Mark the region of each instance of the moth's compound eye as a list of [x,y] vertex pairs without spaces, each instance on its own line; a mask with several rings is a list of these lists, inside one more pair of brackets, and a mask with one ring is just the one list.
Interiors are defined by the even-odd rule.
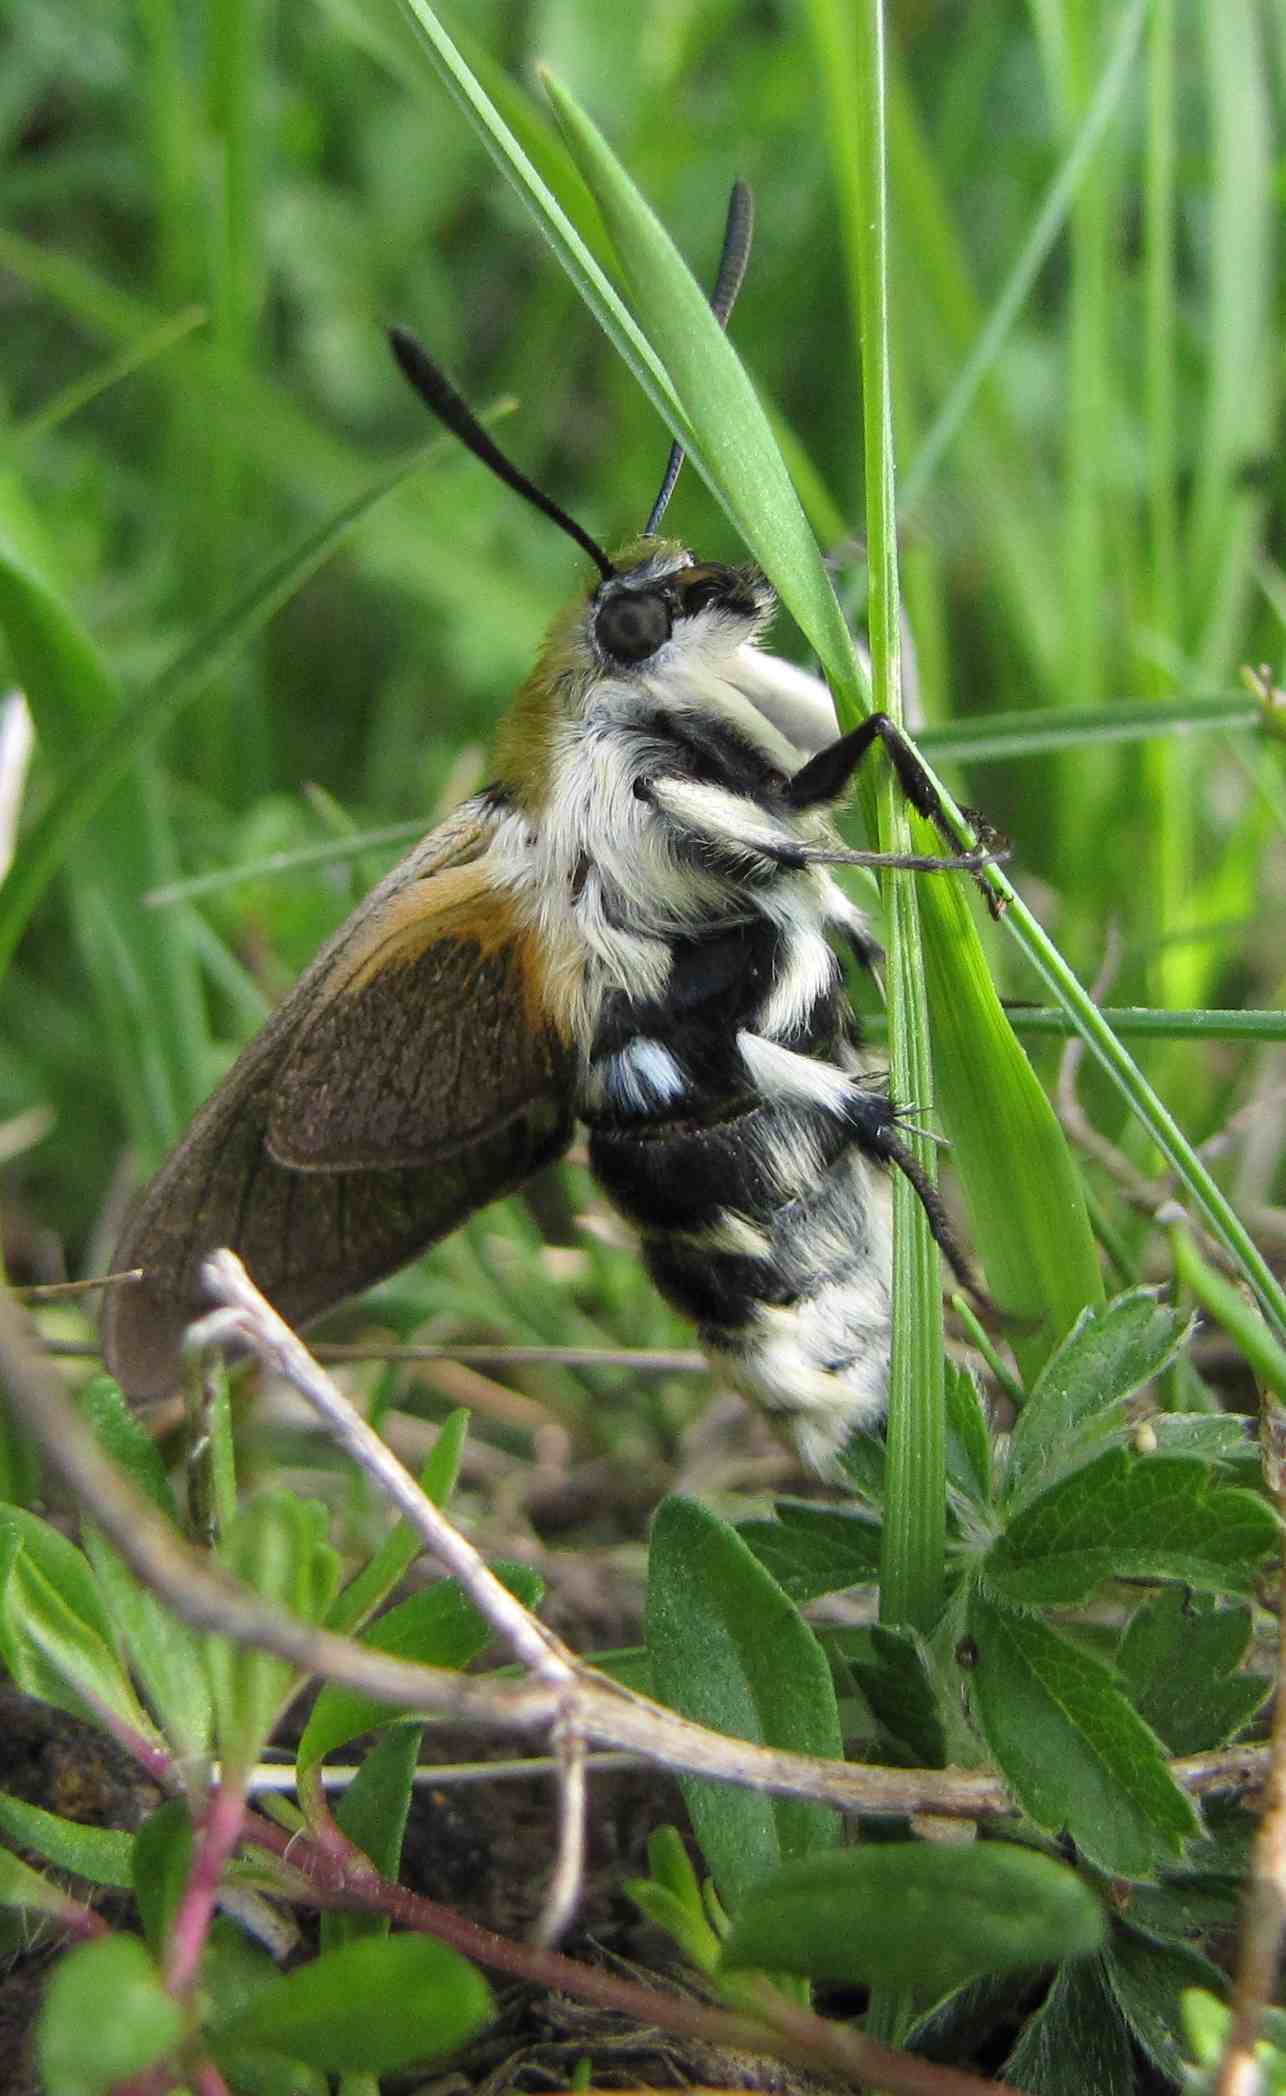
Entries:
[[671,627],[669,607],[662,596],[654,592],[622,591],[608,597],[598,610],[595,623],[596,640],[604,653],[621,662],[640,662],[647,659],[669,638]]
[[726,600],[730,594],[728,573],[721,571],[696,571],[690,575],[678,578],[677,586],[680,596],[680,615],[686,617],[693,616],[710,605]]

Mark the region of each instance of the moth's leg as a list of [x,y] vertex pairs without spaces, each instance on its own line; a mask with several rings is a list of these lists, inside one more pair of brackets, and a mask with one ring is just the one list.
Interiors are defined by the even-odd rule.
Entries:
[[635,780],[634,794],[665,817],[676,833],[736,868],[802,866],[801,847],[789,820],[764,809],[756,800],[722,786],[672,775]]
[[857,1144],[865,1155],[901,1171],[914,1188],[928,1219],[933,1236],[964,1288],[979,1299],[983,1299],[938,1191],[899,1133],[900,1127],[917,1109],[895,1106],[883,1088],[859,1080],[830,1064],[805,1056],[743,1028],[736,1037],[742,1061],[756,1088],[768,1098],[812,1106],[843,1120],[854,1132]]
[[[844,793],[873,744],[879,740],[887,752],[905,797],[921,816],[931,822],[952,849],[939,861],[890,857],[883,861],[866,857],[859,863],[913,866],[913,870],[964,870],[976,873],[983,866],[1008,856],[1007,848],[987,823],[970,810],[968,814],[981,836],[976,852],[958,854],[935,786],[907,738],[886,713],[876,713],[820,751],[792,776],[783,798],[793,812],[833,803]],[[986,884],[981,884],[989,906],[995,912],[996,898]]]
[[674,776],[636,779],[634,795],[666,816],[677,831],[734,867],[747,868],[764,865],[797,870],[810,865],[847,864],[930,872],[960,870],[976,872],[999,855],[989,848],[943,857],[858,851],[802,843],[787,819],[780,818],[751,798],[720,786]]
[[943,814],[935,787],[903,733],[886,713],[878,712],[816,753],[791,779],[784,794],[789,806],[798,810],[835,802],[845,791],[873,744],[878,740],[884,744],[906,797],[922,816],[940,826]]

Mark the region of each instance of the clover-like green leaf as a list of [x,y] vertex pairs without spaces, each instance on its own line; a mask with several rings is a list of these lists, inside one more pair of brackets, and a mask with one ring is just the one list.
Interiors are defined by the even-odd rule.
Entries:
[[1246,1725],[1265,1701],[1273,1684],[1268,1676],[1240,1671],[1252,1638],[1251,1611],[1244,1604],[1222,1605],[1211,1596],[1168,1588],[1148,1598],[1135,1610],[1120,1643],[1116,1662],[1137,1710],[1174,1755],[1206,1752],[1224,1744]]
[[864,1651],[853,1647],[845,1656],[884,1736],[883,1745],[893,1758],[924,1766],[942,1766],[946,1758],[946,1737],[937,1673],[931,1649],[923,1638],[908,1629],[876,1624],[871,1627]]
[[1192,1805],[1171,1777],[1160,1742],[1132,1709],[1106,1665],[1033,1614],[1006,1607],[979,1585],[970,1596],[967,1619],[973,1657],[968,1677],[972,1711],[994,1759],[1029,1816],[1047,1832],[1066,1832],[1100,1868],[1125,1878],[1148,1878],[1162,1861],[1177,1856],[1197,1825]]
[[1085,1600],[1106,1578],[1174,1579],[1196,1588],[1229,1592],[1250,1591],[1260,1564],[1278,1541],[1278,1521],[1262,1496],[1217,1483],[1207,1465],[1190,1458],[1140,1454],[1113,1447],[1034,1494],[1030,1493],[984,1561],[987,1580],[1009,1600],[1031,1605]]
[[1033,2096],[1112,2096],[1135,2096],[1138,2084],[1128,2028],[1108,1987],[1101,1962],[1095,1958],[1060,1967],[1043,2002],[1025,2026],[1003,2069],[1006,2085],[1033,2092]]
[[756,1519],[738,1524],[737,1533],[795,1603],[804,1603],[823,1594],[873,1582],[879,1577],[881,1525],[863,1511],[784,1500],[776,1503],[774,1520]]
[[1087,1308],[1042,1370],[1017,1421],[1010,1442],[1004,1494],[1011,1504],[1023,1503],[1028,1494],[1074,1461],[1077,1436],[1164,1369],[1188,1337],[1192,1324],[1159,1303],[1151,1289],[1135,1289],[1104,1305]]

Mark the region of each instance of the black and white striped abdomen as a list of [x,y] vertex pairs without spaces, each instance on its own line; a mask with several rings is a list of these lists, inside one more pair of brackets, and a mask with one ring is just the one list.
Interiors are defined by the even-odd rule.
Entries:
[[873,1129],[894,1122],[883,1089],[862,1078],[837,960],[823,941],[826,966],[818,962],[814,931],[758,917],[745,926],[675,941],[668,992],[656,1000],[634,1000],[620,991],[605,998],[584,1088],[592,1171],[611,1200],[640,1230],[645,1263],[664,1296],[697,1324],[704,1348],[745,1394],[790,1421],[795,1441],[809,1462],[825,1467],[854,1426],[874,1421],[884,1410],[889,1336],[891,1251],[888,1187],[878,1166],[868,1161]]
[[591,1126],[590,1163],[606,1194],[640,1229],[645,1263],[662,1294],[696,1323],[705,1349],[745,1394],[789,1421],[804,1459],[823,1469],[853,1428],[879,1419],[886,1404],[890,1316],[891,1235],[888,1184],[863,1155],[854,1132],[818,1111],[761,1100],[719,1124],[600,1122]]

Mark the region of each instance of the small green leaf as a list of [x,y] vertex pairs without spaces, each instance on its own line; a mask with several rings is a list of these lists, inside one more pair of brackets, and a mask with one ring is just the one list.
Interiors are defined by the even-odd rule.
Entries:
[[1197,1825],[1193,1807],[1171,1778],[1161,1745],[1128,1704],[1105,1665],[1035,1616],[1007,1608],[979,1586],[970,1597],[967,1621],[975,1652],[968,1678],[973,1713],[995,1762],[1032,1820],[1049,1833],[1065,1831],[1101,1869],[1126,1878],[1150,1878],[1160,1862],[1177,1855]]
[[202,1762],[210,1751],[213,1717],[209,1684],[200,1641],[177,1616],[135,1577],[97,1527],[83,1523],[83,1544],[153,1712],[179,1759],[191,1763]]
[[[398,1521],[372,1559],[338,1596],[328,1615],[328,1627],[344,1635],[352,1635],[389,1595],[424,1548],[423,1539],[406,1519]],[[447,1507],[456,1483],[470,1419],[469,1411],[461,1408],[447,1417],[419,1478],[420,1487],[438,1508]]]
[[623,1889],[650,1921],[667,1933],[699,1971],[713,1972],[718,1962],[719,1939],[712,1927],[700,1885],[682,1838],[675,1827],[666,1825],[654,1831],[648,1842],[649,1880],[627,1879]]
[[722,1952],[723,1967],[785,1970],[808,1978],[913,1988],[940,1994],[984,1973],[1084,1956],[1101,1948],[1107,1928],[1102,1907],[1092,1891],[1066,1866],[1018,1845],[987,1841],[967,1844],[875,1843],[793,1863],[758,1883],[744,1900]]
[[1234,1472],[1244,1471],[1247,1482],[1254,1484],[1261,1478],[1262,1468],[1252,1422],[1242,1416],[1233,1414],[1210,1415],[1160,1413],[1147,1420],[1148,1430],[1155,1439],[1160,1453],[1190,1455],[1210,1463],[1217,1463]]
[[20,1543],[27,1561],[39,1571],[57,1593],[65,1610],[76,1616],[96,1642],[112,1650],[115,1645],[114,1626],[92,1572],[82,1553],[47,1521],[14,1505],[0,1505],[0,1539],[10,1535]]
[[[494,1632],[455,1580],[444,1580],[409,1597],[366,1628],[361,1641],[372,1649],[430,1665],[461,1669],[486,1648]],[[297,1751],[301,1772],[360,1733],[398,1721],[406,1713],[333,1683],[323,1688],[311,1713]],[[528,1568],[516,1563],[498,1563],[491,1568],[511,1592],[529,1608],[538,1605],[544,1582]]]
[[68,1871],[95,1884],[127,1889],[131,1886],[134,1837],[124,1832],[80,1824],[0,1791],[0,1830],[9,1840],[35,1852],[58,1869]]
[[1042,1370],[1016,1423],[1011,1437],[1004,1495],[1012,1503],[1020,1503],[1053,1474],[1068,1467],[1077,1434],[1162,1372],[1189,1336],[1192,1324],[1158,1303],[1152,1290],[1137,1288],[1104,1305],[1088,1307]]
[[183,2028],[182,2010],[167,1992],[143,1943],[137,1937],[116,1935],[76,1948],[60,1960],[53,1975],[39,2019],[36,2046],[44,2096],[104,2096],[114,2085],[160,2062],[180,2041]]
[[65,1914],[68,1904],[68,1896],[62,1889],[7,1850],[0,1849],[0,1907],[27,1912],[42,1913],[60,1917]]
[[178,1510],[160,1451],[124,1398],[114,1379],[104,1374],[92,1377],[78,1397],[79,1406],[103,1452],[123,1469],[139,1489],[176,1528],[180,1526]]
[[[653,1522],[646,1628],[658,1696],[672,1708],[725,1734],[797,1751],[840,1758],[842,1747],[831,1672],[818,1641],[787,1597],[732,1530],[695,1502],[671,1496],[663,1502]],[[839,1840],[838,1816],[823,1808],[687,1779],[681,1785],[697,1837],[725,1906],[734,1912],[749,1887],[786,1860],[832,1848]]]
[[751,1520],[739,1523],[736,1531],[793,1602],[802,1603],[831,1592],[878,1580],[881,1525],[864,1512],[784,1500],[776,1502],[774,1520]]
[[936,1672],[931,1651],[923,1639],[910,1630],[875,1624],[871,1627],[868,1644],[869,1658],[856,1649],[848,1652],[848,1662],[894,1757],[921,1766],[942,1767],[946,1759],[946,1739]]
[[1181,2082],[1185,2055],[1182,2000],[1185,1990],[1195,1988],[1218,1990],[1223,1982],[1217,1967],[1191,1947],[1173,1942],[1159,1943],[1126,1927],[1116,1928],[1104,1963],[1107,1982],[1136,2043],[1166,2078]]
[[490,1991],[479,1973],[453,1950],[429,1937],[405,1934],[384,1938],[367,1938],[328,1953],[264,1988],[244,2011],[217,2029],[218,2051],[247,2047],[285,2054],[330,2072],[388,2073],[454,2051],[489,2021],[494,2011]]
[[238,2096],[330,2096],[332,2085],[330,2077],[312,2066],[270,2052],[244,2047],[225,2047],[220,2044],[215,2046],[217,2061],[229,2087]]
[[1231,2018],[1230,2011],[1224,2002],[1205,1990],[1195,1989],[1185,1993],[1182,2002],[1183,2021],[1192,2056],[1201,2067],[1213,2068],[1217,2066],[1225,2045]]
[[945,1394],[947,1413],[947,1463],[949,1484],[980,1507],[989,1507],[992,1499],[992,1443],[988,1419],[976,1381],[971,1373],[948,1358],[945,1363]]
[[850,1489],[876,1510],[883,1507],[886,1494],[887,1476],[887,1449],[882,1436],[859,1430],[852,1433],[840,1453],[838,1460]]
[[1136,1609],[1121,1640],[1116,1663],[1136,1709],[1174,1755],[1209,1751],[1227,1742],[1248,1723],[1267,1698],[1272,1686],[1269,1676],[1239,1672],[1253,1636],[1250,1611],[1244,1604],[1222,1605],[1212,1597],[1168,1588],[1147,1599]]
[[[178,1756],[196,1762],[209,1752],[212,1718],[210,1695],[200,1643],[196,1636],[135,1577],[95,1524],[82,1525],[83,1546],[111,1620],[123,1640],[153,1710]],[[106,1375],[94,1378],[80,1397],[81,1406],[100,1446],[178,1530],[178,1513],[159,1452],[126,1403],[116,1383]]]
[[110,1715],[131,1733],[160,1743],[146,1718],[118,1656],[111,1628],[99,1629],[106,1622],[95,1590],[92,1607],[86,1608],[84,1583],[91,1579],[83,1557],[57,1536],[58,1549],[50,1548],[50,1531],[33,1517],[22,1517],[33,1524],[25,1534],[14,1517],[20,1511],[9,1507],[0,1530],[0,1649],[17,1685],[39,1699],[99,1724]]
[[[327,1539],[328,1513],[320,1502],[302,1500],[284,1489],[265,1493],[239,1508],[220,1544],[219,1555],[227,1569],[263,1598],[308,1621],[321,1621],[333,1600],[339,1577],[339,1559]],[[217,1736],[225,1764],[234,1771],[246,1769],[256,1761],[297,1678],[289,1662],[216,1636],[207,1639],[206,1657],[217,1720]]]
[[[402,1724],[385,1731],[368,1754],[338,1804],[334,1815],[343,1833],[358,1846],[387,1881],[397,1881],[423,1730],[422,1725]],[[322,1913],[320,1945],[324,1952],[364,1936],[384,1936],[389,1932],[390,1918],[383,1913]]]
[[[216,1913],[210,1929],[200,1968],[203,2023],[219,2029],[241,2015],[265,1988],[275,1986],[279,1973],[277,1964],[270,1953],[247,1935],[241,1926]],[[273,2066],[280,2072],[281,2063],[278,2059]],[[314,2070],[306,2070],[315,2079]]]
[[1002,2070],[1006,2085],[1034,2096],[1126,2096],[1136,2096],[1138,2085],[1128,2030],[1107,1986],[1100,1961],[1061,1966],[1040,2009],[1029,2020]]
[[175,1798],[162,1803],[143,1823],[135,1839],[133,1887],[146,1940],[155,1955],[161,1957],[192,1868],[195,1830],[185,1801]]
[[1217,1484],[1206,1464],[1189,1458],[1138,1454],[1114,1447],[1035,1494],[1030,1493],[984,1561],[989,1583],[1010,1601],[1031,1605],[1084,1601],[1106,1578],[1175,1579],[1190,1586],[1218,1591],[1249,1591],[1257,1568],[1279,1540],[1278,1523],[1266,1500],[1250,1492]]
[[669,1936],[690,1963],[699,1971],[713,1974],[719,1963],[719,1941],[702,1910],[695,1911],[666,1886],[652,1880],[626,1879],[622,1888],[648,1922]]
[[673,1825],[662,1825],[649,1836],[647,1851],[649,1867],[653,1880],[665,1887],[694,1913],[704,1912],[700,1884],[682,1837]]

